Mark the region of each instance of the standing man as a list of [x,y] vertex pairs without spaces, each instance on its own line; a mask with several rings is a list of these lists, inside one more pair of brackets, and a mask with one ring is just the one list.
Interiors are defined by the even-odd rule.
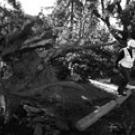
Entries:
[[120,72],[122,77],[121,76],[121,81],[119,85],[118,90],[119,95],[127,96],[126,95],[126,93],[124,93],[125,88],[128,83],[130,80],[130,73],[132,68],[134,64],[135,58],[135,40],[133,39],[129,39],[127,42],[127,47],[123,48],[120,50],[118,58],[116,62],[116,66],[117,66]]

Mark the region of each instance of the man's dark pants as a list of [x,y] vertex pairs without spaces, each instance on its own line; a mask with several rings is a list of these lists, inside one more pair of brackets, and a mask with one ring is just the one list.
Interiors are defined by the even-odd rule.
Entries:
[[121,79],[120,83],[119,81],[119,86],[118,90],[119,94],[123,94],[123,90],[124,91],[126,86],[130,80],[130,75],[131,69],[130,68],[126,68],[122,66],[119,67],[119,68]]

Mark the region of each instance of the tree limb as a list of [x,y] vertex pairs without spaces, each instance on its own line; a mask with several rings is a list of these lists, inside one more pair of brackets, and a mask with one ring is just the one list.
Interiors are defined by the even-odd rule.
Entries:
[[18,90],[15,92],[7,92],[4,94],[9,94],[14,95],[18,96],[16,95],[23,97],[31,97],[36,95],[37,94],[41,94],[42,95],[44,93],[45,89],[58,86],[66,88],[64,87],[73,88],[76,90],[78,90],[78,89],[82,91],[83,92],[87,90],[82,86],[77,83],[76,83],[72,81],[61,81],[59,82],[47,84],[41,87],[35,88],[33,90],[33,88],[29,90],[26,90],[26,88],[24,89]]
[[9,33],[6,38],[7,39],[6,42],[6,46],[10,45],[8,44],[13,44],[15,41],[20,40],[24,41],[28,35],[29,35],[31,31],[31,27],[34,25],[34,21],[29,21],[25,23],[22,28],[21,31],[16,31],[13,33]]
[[100,18],[106,25],[110,31],[110,32],[113,36],[118,42],[122,41],[122,39],[119,35],[118,37],[118,33],[117,35],[112,28],[110,26],[109,18],[107,17],[105,18],[101,17],[101,15],[96,11],[97,12],[93,12],[97,18]]
[[101,0],[101,1],[102,13],[103,13],[105,9],[104,4],[104,0]]

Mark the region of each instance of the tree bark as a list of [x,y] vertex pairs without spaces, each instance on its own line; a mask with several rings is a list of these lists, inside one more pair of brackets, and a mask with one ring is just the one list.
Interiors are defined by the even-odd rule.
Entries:
[[71,37],[72,39],[73,26],[74,22],[73,18],[74,20],[74,2],[75,1],[71,0],[71,25],[70,29],[71,33]]

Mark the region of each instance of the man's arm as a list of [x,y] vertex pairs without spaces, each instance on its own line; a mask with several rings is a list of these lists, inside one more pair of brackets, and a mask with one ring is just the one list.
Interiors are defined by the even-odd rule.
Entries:
[[116,61],[116,67],[118,67],[118,63],[123,57],[124,59],[124,51],[122,50],[120,50],[118,57]]

